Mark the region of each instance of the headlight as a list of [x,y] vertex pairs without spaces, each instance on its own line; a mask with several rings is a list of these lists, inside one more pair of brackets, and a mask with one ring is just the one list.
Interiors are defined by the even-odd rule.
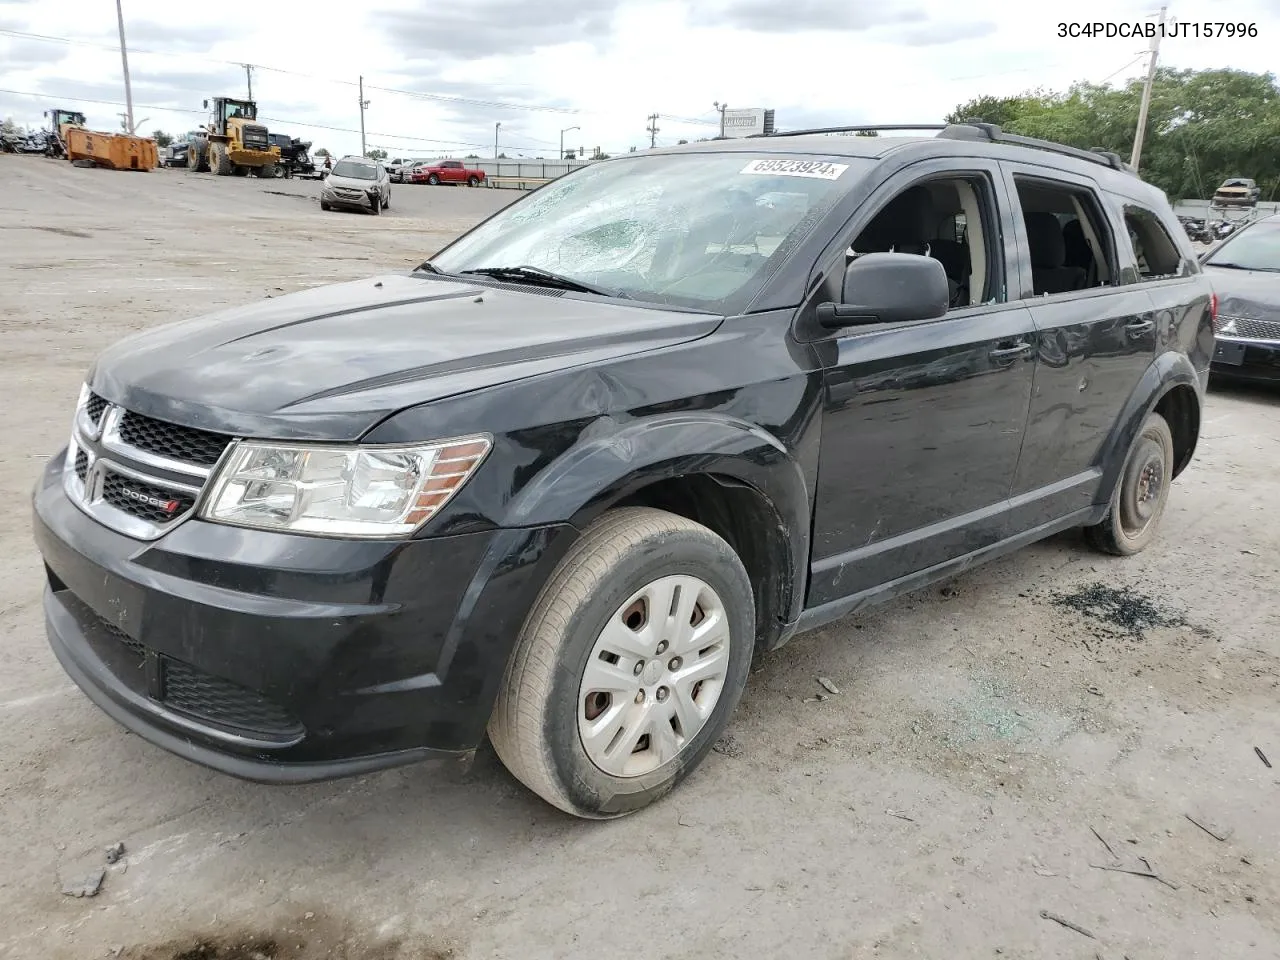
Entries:
[[200,512],[204,519],[238,526],[331,536],[384,538],[408,535],[437,513],[477,469],[492,446],[489,437],[470,437],[426,445],[402,446],[316,446],[240,441],[215,476]]

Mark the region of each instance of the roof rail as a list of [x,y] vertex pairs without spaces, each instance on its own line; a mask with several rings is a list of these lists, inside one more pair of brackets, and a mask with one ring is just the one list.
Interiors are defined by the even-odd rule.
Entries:
[[941,132],[949,126],[945,124],[873,124],[869,125],[841,126],[782,131],[776,131],[770,134],[754,134],[753,137],[788,137],[825,134],[890,131],[936,130]]
[[1066,155],[1108,166],[1116,170],[1133,173],[1133,169],[1117,153],[1097,148],[1086,150],[1046,140],[1006,133],[998,125],[974,120],[967,120],[961,123],[948,125],[938,134],[939,138],[1003,143],[1028,147]]

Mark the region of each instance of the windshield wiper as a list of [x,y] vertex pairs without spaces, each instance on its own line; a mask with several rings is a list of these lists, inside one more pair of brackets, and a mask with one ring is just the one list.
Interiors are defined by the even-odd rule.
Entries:
[[1264,272],[1280,272],[1280,268],[1269,268],[1243,265],[1238,263],[1226,261],[1206,261],[1205,265],[1210,266],[1231,269]]
[[593,285],[533,266],[522,265],[520,266],[490,267],[471,269],[459,271],[459,275],[480,275],[502,280],[509,280],[571,291],[590,293],[607,297],[630,299],[626,294]]

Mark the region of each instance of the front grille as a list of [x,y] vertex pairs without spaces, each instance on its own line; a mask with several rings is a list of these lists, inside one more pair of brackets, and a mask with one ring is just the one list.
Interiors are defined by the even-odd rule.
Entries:
[[102,497],[105,502],[127,514],[155,524],[165,524],[184,514],[194,506],[194,497],[184,492],[176,491],[122,475],[107,468],[102,482]]
[[86,416],[90,423],[96,426],[100,422],[102,414],[107,406],[107,402],[102,398],[96,394],[90,393],[86,406]]
[[165,658],[164,663],[164,687],[161,702],[167,707],[219,725],[282,740],[296,739],[303,731],[301,724],[286,711],[263,695],[221,678],[210,675],[186,663]]
[[245,146],[257,148],[266,149],[268,145],[268,132],[266,127],[246,125],[242,129],[242,139]]
[[1248,339],[1263,340],[1280,340],[1280,322],[1237,317],[1219,316],[1218,323],[1219,330],[1229,322],[1234,325],[1234,331],[1222,335],[1226,336],[1237,336]]
[[88,464],[88,455],[82,450],[78,450],[76,454],[74,466],[75,472],[79,480],[83,483],[86,479]]
[[119,427],[120,438],[126,443],[152,454],[205,467],[211,467],[216,464],[230,442],[230,438],[223,435],[177,425],[126,411]]

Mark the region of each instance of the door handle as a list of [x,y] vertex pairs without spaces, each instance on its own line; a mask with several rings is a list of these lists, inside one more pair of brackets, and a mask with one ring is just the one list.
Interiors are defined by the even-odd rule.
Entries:
[[992,360],[999,361],[1013,359],[1019,356],[1027,354],[1032,350],[1032,346],[1029,342],[1023,341],[1019,341],[1010,345],[998,347],[990,351],[989,356]]
[[1136,339],[1150,332],[1154,329],[1155,325],[1154,321],[1150,319],[1145,319],[1126,324],[1125,329],[1128,335],[1132,338]]

